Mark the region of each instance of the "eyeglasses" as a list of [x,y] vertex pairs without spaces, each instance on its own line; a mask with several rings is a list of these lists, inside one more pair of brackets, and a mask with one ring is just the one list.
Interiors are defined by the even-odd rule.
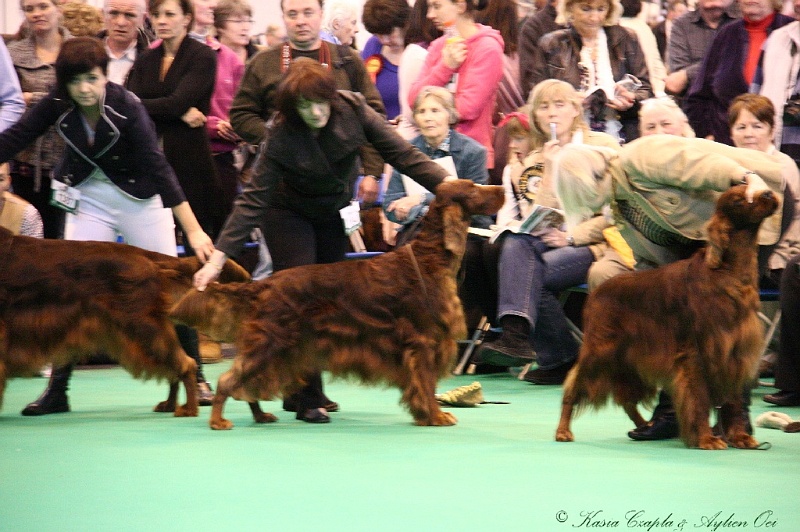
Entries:
[[251,19],[240,19],[228,18],[230,19],[226,19],[226,22],[237,24],[253,24],[255,20]]

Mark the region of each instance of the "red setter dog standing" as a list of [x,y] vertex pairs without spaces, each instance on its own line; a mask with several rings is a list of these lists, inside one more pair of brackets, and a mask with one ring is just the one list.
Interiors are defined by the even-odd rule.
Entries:
[[465,249],[470,215],[496,213],[503,203],[502,187],[479,186],[466,179],[441,183],[418,236],[411,244],[368,260],[304,266],[282,271],[267,279],[249,284],[210,285],[204,292],[188,292],[171,312],[172,317],[219,340],[237,340],[237,354],[231,369],[219,378],[209,425],[214,429],[231,429],[232,423],[222,417],[224,403],[229,396],[249,402],[256,423],[276,421],[275,416],[262,412],[257,401],[287,396],[301,387],[305,374],[328,369],[335,375],[352,375],[367,383],[389,383],[402,389],[402,403],[408,407],[417,425],[454,425],[455,417],[441,410],[435,398],[435,385],[449,370],[456,356],[456,340],[467,336],[463,311],[457,293],[456,275]]
[[[674,399],[682,438],[687,446],[705,449],[724,449],[729,444],[739,448],[757,448],[758,442],[746,433],[742,413],[742,392],[757,370],[763,335],[757,312],[759,307],[756,235],[761,222],[776,210],[779,200],[770,192],[761,192],[750,204],[745,197],[746,186],[735,186],[720,196],[715,212],[708,226],[708,246],[690,258],[653,270],[624,274],[606,281],[588,297],[584,310],[585,336],[578,360],[565,381],[560,422],[556,434],[556,441],[573,441],[570,423],[574,407],[590,405],[598,409],[611,395],[638,427],[646,423],[637,410],[637,403],[652,400],[659,385],[669,391]],[[721,405],[720,421],[725,432],[724,439],[713,435],[709,426],[709,411],[715,405]]]
[[[137,378],[166,378],[170,383],[169,398],[156,406],[155,411],[175,412],[175,416],[198,416],[196,376],[196,364],[180,347],[173,325],[168,316],[169,307],[191,287],[192,275],[200,265],[196,258],[176,258],[122,244],[38,239],[14,235],[0,227],[0,406],[7,378],[32,375],[48,362],[58,365],[78,361],[83,357],[102,352],[118,362]],[[234,262],[222,272],[223,281],[246,281],[250,276]],[[186,405],[177,406],[178,382],[183,382],[187,395]]]

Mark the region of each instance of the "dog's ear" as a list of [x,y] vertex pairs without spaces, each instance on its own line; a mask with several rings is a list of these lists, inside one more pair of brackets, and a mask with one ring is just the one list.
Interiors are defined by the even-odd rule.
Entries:
[[189,289],[171,309],[168,315],[172,320],[192,327],[216,340],[230,342],[234,341],[239,325],[248,306],[250,301],[242,292],[246,292],[250,284],[229,283],[231,284],[213,284],[208,286],[205,291],[201,292],[193,288]]
[[725,218],[714,213],[707,227],[708,237],[708,244],[706,250],[706,263],[709,268],[716,269],[720,267],[722,263],[724,254],[728,248],[730,243],[730,232],[732,228],[731,222]]
[[442,215],[443,227],[444,245],[445,249],[452,252],[455,256],[463,256],[465,252],[466,246],[465,230],[469,223],[463,219],[464,215],[461,206],[455,203],[444,207]]

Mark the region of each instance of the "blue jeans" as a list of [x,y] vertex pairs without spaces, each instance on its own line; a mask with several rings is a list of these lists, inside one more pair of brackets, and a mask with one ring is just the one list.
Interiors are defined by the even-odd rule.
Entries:
[[587,273],[594,259],[592,252],[588,247],[572,247],[550,248],[538,238],[527,234],[508,233],[504,236],[498,266],[498,319],[506,315],[514,315],[526,318],[531,323],[533,347],[537,354],[537,363],[541,369],[550,369],[571,361],[577,356],[579,346],[567,327],[567,320],[557,296],[564,289],[586,282]]

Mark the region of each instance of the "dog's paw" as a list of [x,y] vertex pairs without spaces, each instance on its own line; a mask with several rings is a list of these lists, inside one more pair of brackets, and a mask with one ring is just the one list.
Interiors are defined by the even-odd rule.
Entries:
[[169,412],[173,412],[177,409],[175,403],[171,403],[170,401],[162,401],[155,406],[153,410],[155,412],[163,412],[161,413]]
[[697,447],[704,450],[721,450],[727,448],[727,444],[723,439],[709,434],[706,436],[700,437]]
[[728,441],[730,445],[736,448],[743,449],[752,449],[756,448],[760,445],[757,440],[743,431],[732,435],[728,437]]
[[556,433],[555,440],[558,442],[574,442],[574,435],[570,430],[566,429],[559,429]]
[[274,415],[270,413],[265,412],[261,412],[259,415],[253,414],[255,424],[256,423],[270,423],[277,422],[278,418]]
[[224,418],[218,419],[210,419],[209,424],[210,428],[214,430],[229,430],[233,428],[234,424],[230,421]]
[[440,411],[431,416],[430,418],[425,418],[415,419],[415,424],[419,426],[451,426],[457,424],[457,419],[452,413]]
[[178,407],[174,410],[174,417],[197,417],[199,414],[199,409],[196,405],[192,407],[187,404],[185,404]]

